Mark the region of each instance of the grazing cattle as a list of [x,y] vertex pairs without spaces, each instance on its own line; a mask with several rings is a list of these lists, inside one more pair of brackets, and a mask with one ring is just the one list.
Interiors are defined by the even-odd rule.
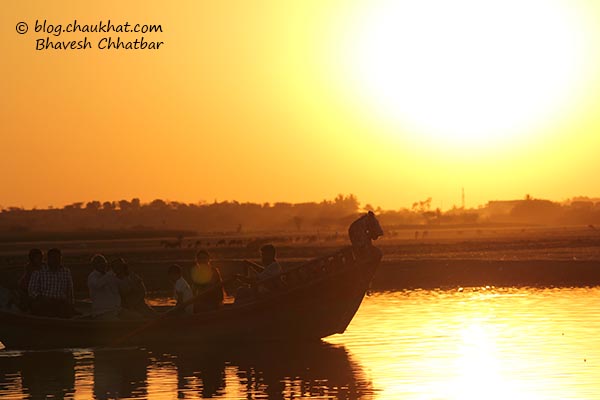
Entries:
[[219,240],[217,243],[216,241],[216,246],[225,246],[227,242],[226,241],[225,239],[223,239]]

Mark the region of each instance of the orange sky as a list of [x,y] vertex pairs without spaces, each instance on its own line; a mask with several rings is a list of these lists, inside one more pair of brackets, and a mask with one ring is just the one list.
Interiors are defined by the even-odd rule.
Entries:
[[[558,200],[581,194],[598,196],[600,133],[600,61],[600,4],[592,0],[533,0],[482,3],[471,0],[442,1],[427,0],[417,9],[409,2],[382,0],[280,2],[268,1],[95,2],[63,1],[27,1],[6,3],[0,16],[2,35],[0,118],[2,141],[0,200],[2,206],[48,207],[89,200],[114,200],[137,197],[147,201],[158,198],[190,202],[220,200],[300,202],[332,198],[339,193],[355,193],[362,202],[396,209],[433,196],[433,206],[447,208],[460,203],[461,187],[465,187],[468,207],[493,199],[522,198],[525,194]],[[49,35],[34,32],[35,19],[66,25],[74,20],[90,24],[102,21],[161,24],[164,33],[146,34],[90,33],[64,34],[51,40],[80,40],[85,36],[95,45],[104,36],[166,42],[159,50],[35,50],[36,40]],[[28,22],[29,32],[20,36],[14,28],[19,21]]]

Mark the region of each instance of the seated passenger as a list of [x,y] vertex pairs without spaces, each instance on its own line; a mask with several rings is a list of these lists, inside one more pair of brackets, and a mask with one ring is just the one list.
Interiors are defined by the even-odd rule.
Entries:
[[18,304],[20,309],[27,312],[31,310],[31,298],[29,297],[28,290],[29,285],[33,272],[39,270],[43,265],[43,251],[37,248],[29,250],[28,261],[25,266],[25,270],[18,283]]
[[74,305],[73,283],[70,269],[62,266],[62,259],[61,250],[54,248],[49,250],[47,254],[48,260],[48,265],[32,272],[28,287],[28,294],[32,301],[31,306],[32,313],[36,315],[51,317],[69,318],[75,314],[73,303]]
[[106,259],[103,255],[98,254],[92,257],[91,263],[94,270],[88,276],[87,282],[90,296],[92,303],[92,313],[95,317],[110,318],[116,318],[120,312],[121,299],[119,291],[118,279],[110,267]]
[[245,276],[241,275],[237,275],[238,279],[250,285],[241,287],[236,294],[235,302],[237,303],[249,300],[256,295],[256,290],[259,293],[266,293],[275,289],[280,286],[283,281],[280,276],[282,271],[282,267],[276,259],[276,248],[271,244],[267,244],[261,247],[261,256],[262,266],[250,261],[245,260],[246,264],[253,269]]
[[182,276],[182,271],[179,265],[174,264],[169,267],[168,274],[169,279],[173,285],[174,297],[176,299],[177,303],[174,309],[175,313],[193,314],[194,310],[194,306],[191,301],[193,300],[193,292],[186,280]]
[[120,258],[112,262],[112,268],[118,280],[119,293],[121,300],[121,305],[122,309],[126,310],[148,317],[154,316],[154,311],[145,303],[146,288],[141,277],[135,273],[130,271],[128,265],[124,259]]
[[246,263],[256,272],[255,279],[258,282],[264,281],[281,274],[282,270],[281,266],[276,259],[276,251],[275,247],[271,244],[266,244],[260,248],[261,256],[262,266],[252,262],[246,260]]
[[206,250],[201,250],[196,253],[196,264],[190,268],[190,277],[193,294],[197,297],[194,303],[194,312],[198,312],[217,309],[222,305],[224,296],[223,289],[223,284],[220,272],[217,268],[210,263],[210,255]]

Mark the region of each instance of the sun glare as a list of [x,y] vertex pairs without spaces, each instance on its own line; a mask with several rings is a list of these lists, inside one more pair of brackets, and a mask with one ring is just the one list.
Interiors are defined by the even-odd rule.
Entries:
[[393,120],[403,131],[423,137],[429,144],[454,145],[471,147],[494,146],[502,142],[509,142],[521,135],[525,138],[537,127],[546,124],[570,99],[581,73],[583,51],[572,13],[557,1],[520,0],[490,1],[467,0],[445,1],[435,0],[413,1],[394,1],[382,0],[367,11],[363,10],[355,33],[350,64],[363,92],[367,93],[375,112]]

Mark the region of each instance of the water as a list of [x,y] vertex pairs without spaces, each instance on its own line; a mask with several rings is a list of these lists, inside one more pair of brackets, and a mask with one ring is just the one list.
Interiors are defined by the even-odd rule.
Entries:
[[285,348],[237,348],[202,350],[178,349],[145,349],[127,348],[112,350],[77,349],[36,352],[0,351],[0,397],[12,399],[31,398],[201,398],[205,397],[238,398],[289,398],[396,399],[600,399],[600,288],[524,289],[503,289],[483,288],[458,291],[412,291],[377,293],[367,298],[346,333],[329,338],[322,343]]

